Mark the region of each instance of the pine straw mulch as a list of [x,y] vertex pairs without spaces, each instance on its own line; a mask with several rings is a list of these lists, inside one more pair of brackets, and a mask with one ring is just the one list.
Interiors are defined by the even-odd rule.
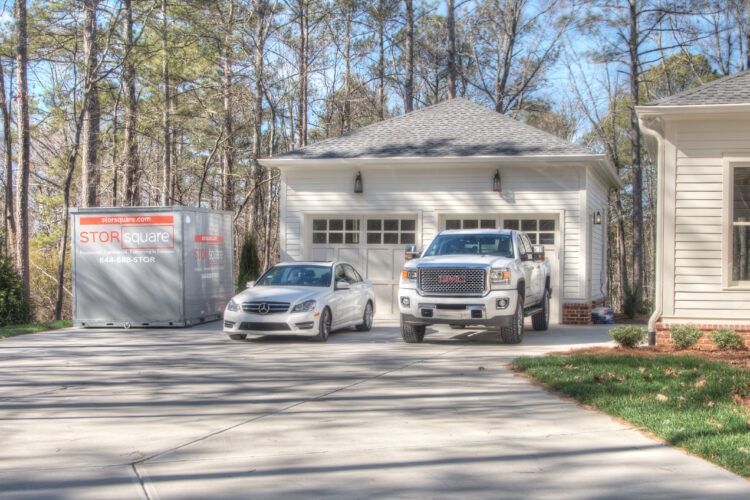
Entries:
[[551,355],[570,355],[585,354],[601,356],[610,356],[633,355],[645,357],[656,357],[670,355],[690,355],[702,358],[711,361],[718,361],[750,371],[750,350],[724,350],[701,348],[692,348],[679,350],[669,346],[644,346],[631,349],[620,347],[592,347],[572,349],[565,351],[561,351],[549,353]]

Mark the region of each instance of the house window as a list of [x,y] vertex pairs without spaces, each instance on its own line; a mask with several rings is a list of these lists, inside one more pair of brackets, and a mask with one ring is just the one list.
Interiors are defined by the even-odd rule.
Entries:
[[733,282],[745,282],[750,281],[750,167],[738,167],[733,169],[733,202],[731,206],[732,235],[731,278]]
[[358,244],[360,241],[360,219],[332,218],[330,219],[313,219],[313,244]]
[[367,244],[414,244],[416,240],[416,222],[414,219],[380,218],[375,219],[367,219],[366,226],[366,240]]
[[555,223],[554,219],[504,219],[502,228],[510,230],[519,230],[525,232],[532,244],[551,245],[555,245]]
[[469,219],[447,219],[445,222],[445,230],[458,229],[475,229],[479,228],[486,229],[492,229],[496,228],[497,224],[495,219],[482,219],[473,218]]

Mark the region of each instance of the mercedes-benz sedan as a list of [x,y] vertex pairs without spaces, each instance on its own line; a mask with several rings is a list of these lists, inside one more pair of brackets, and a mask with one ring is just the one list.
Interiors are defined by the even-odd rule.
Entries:
[[264,336],[269,335],[296,335],[313,337],[322,342],[326,341],[331,331],[354,326],[358,331],[368,331],[372,326],[375,301],[373,287],[352,265],[345,262],[291,262],[274,265],[256,281],[248,284],[248,288],[231,299],[224,312],[224,331],[233,340],[243,340],[248,335]]

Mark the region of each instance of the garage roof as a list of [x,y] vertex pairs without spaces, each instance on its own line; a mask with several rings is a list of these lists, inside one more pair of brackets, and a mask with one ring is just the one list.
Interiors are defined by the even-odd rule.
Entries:
[[649,103],[645,106],[715,105],[720,104],[741,104],[750,103],[750,70],[746,70],[713,81],[686,91]]
[[588,150],[528,125],[522,123],[463,98],[455,98],[407,114],[358,129],[344,135],[332,138],[275,156],[274,159],[292,160],[299,159],[427,158],[448,157],[472,157],[567,156],[598,156]]

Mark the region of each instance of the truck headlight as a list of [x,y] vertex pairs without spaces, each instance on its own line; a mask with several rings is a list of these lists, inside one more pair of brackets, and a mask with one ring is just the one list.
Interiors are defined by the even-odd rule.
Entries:
[[416,281],[417,277],[417,271],[415,270],[406,270],[406,269],[402,271],[402,280],[409,281]]
[[502,285],[506,285],[510,284],[511,274],[510,269],[506,268],[500,269],[492,269],[490,273],[490,282],[493,284]]
[[231,299],[228,304],[227,306],[227,310],[234,312],[236,312],[240,310],[240,304],[238,303],[233,299]]
[[297,304],[293,307],[292,312],[307,312],[311,311],[315,308],[316,302],[315,300],[308,300]]

